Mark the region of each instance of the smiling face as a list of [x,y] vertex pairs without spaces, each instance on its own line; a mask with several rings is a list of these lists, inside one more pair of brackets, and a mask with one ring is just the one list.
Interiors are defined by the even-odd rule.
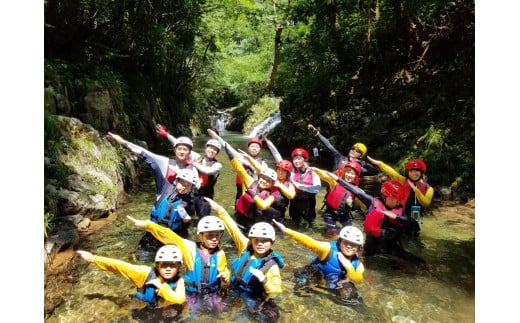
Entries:
[[357,244],[344,239],[341,239],[340,245],[340,249],[343,255],[349,259],[351,259],[360,249],[360,245]]
[[356,172],[353,168],[349,167],[345,167],[343,176],[344,180],[350,183],[355,183],[355,181],[358,176]]
[[255,254],[261,257],[262,256],[268,252],[269,252],[273,244],[271,239],[267,238],[260,238],[255,237],[251,238],[251,241]]
[[205,149],[205,153],[207,157],[211,159],[215,158],[219,151],[215,146],[211,145],[207,145]]
[[305,163],[305,158],[302,156],[297,155],[292,158],[292,159],[294,167],[299,168],[300,168],[304,167]]
[[274,183],[272,179],[264,175],[259,175],[258,181],[258,185],[260,189],[269,189]]
[[422,172],[420,170],[416,169],[409,169],[408,172],[408,177],[414,182],[419,180],[422,176]]

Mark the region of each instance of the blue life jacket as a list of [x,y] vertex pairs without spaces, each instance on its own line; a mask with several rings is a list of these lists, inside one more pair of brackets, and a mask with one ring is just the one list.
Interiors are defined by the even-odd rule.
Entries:
[[[316,257],[312,260],[311,264],[319,270],[324,276],[326,280],[327,284],[327,288],[331,289],[335,288],[338,281],[346,276],[346,272],[341,264],[338,259],[338,253],[342,251],[339,250],[339,241],[330,241],[331,249],[325,259],[321,261]],[[356,269],[359,261],[356,255],[351,261],[352,265]]]
[[[156,308],[158,304],[157,303],[159,297],[157,295],[157,289],[153,284],[147,285],[146,283],[157,278],[157,272],[155,268],[150,271],[145,283],[142,287],[138,288],[135,297],[138,299],[146,302],[149,308]],[[169,282],[168,284],[174,291],[176,283],[179,278],[178,274],[174,279],[174,281]]]
[[218,254],[224,251],[217,249],[210,257],[208,262],[204,261],[203,257],[201,257],[202,250],[198,247],[195,258],[193,270],[187,270],[184,276],[185,282],[185,287],[187,292],[200,293],[205,294],[217,291],[220,287],[221,279],[217,278],[218,272]]
[[232,274],[231,279],[231,283],[233,288],[243,291],[262,297],[266,296],[265,290],[262,283],[250,272],[249,268],[253,268],[258,269],[264,273],[271,267],[277,263],[280,268],[284,268],[284,262],[280,254],[272,250],[269,254],[262,258],[252,259],[253,251],[251,246],[245,251],[244,251],[240,257],[233,260],[231,264],[231,270]]
[[178,213],[177,208],[181,206],[185,207],[186,205],[176,192],[169,194],[163,194],[156,202],[152,207],[151,212],[150,220],[153,222],[165,227],[167,227],[174,231],[181,228],[182,224],[182,219]]

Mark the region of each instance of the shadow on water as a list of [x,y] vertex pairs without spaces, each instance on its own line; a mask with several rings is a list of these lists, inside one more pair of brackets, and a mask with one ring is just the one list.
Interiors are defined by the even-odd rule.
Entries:
[[[362,298],[362,306],[346,305],[331,297],[330,293],[318,284],[303,292],[295,290],[296,280],[293,271],[309,264],[314,256],[312,252],[283,235],[278,235],[273,248],[283,256],[286,266],[282,271],[283,291],[275,300],[280,312],[279,322],[385,322],[475,322],[475,316],[475,243],[474,218],[461,214],[456,207],[440,210],[434,207],[424,218],[419,242],[402,242],[406,250],[424,259],[426,265],[412,261],[407,261],[391,255],[378,255],[367,258],[365,262],[365,282],[356,285],[358,293]],[[142,309],[143,304],[132,299],[136,288],[121,276],[100,270],[95,265],[79,265],[78,280],[69,299],[44,321],[48,323],[105,322],[225,322],[229,321],[248,322],[252,320],[240,299],[229,297],[225,311],[219,315],[209,312],[204,312],[192,317],[185,311],[159,311]],[[145,170],[142,183],[130,192],[129,199],[117,210],[118,216],[112,225],[91,241],[80,247],[95,253],[139,264],[153,265],[153,255],[138,257],[133,253],[144,232],[133,226],[126,218],[126,214],[141,219],[147,219],[154,196],[154,185],[150,170]],[[220,153],[217,158],[224,166],[219,178],[215,200],[222,205],[232,214],[235,194],[235,175],[225,153]],[[326,240],[323,235],[326,227],[320,210],[324,194],[324,188],[317,196],[317,218],[314,228],[300,230],[318,240]],[[225,234],[220,245],[226,252],[229,264],[237,255],[230,235]],[[225,137],[235,148],[245,148],[246,137],[230,134]],[[364,186],[377,194],[379,182],[374,178]],[[208,138],[195,138],[196,151],[201,152]],[[354,225],[362,229],[363,217],[354,218]],[[272,157],[265,149],[262,156],[274,165]],[[190,237],[195,238],[195,224],[190,229]],[[171,148],[162,154],[169,156]]]

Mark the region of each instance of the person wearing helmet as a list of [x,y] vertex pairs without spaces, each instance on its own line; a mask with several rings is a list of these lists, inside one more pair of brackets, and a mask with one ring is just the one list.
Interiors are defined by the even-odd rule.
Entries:
[[230,273],[225,252],[219,246],[225,227],[223,221],[219,218],[213,215],[207,215],[199,220],[196,233],[200,242],[196,242],[183,238],[171,230],[155,223],[149,220],[140,220],[127,216],[137,227],[143,228],[164,244],[173,244],[179,247],[182,253],[183,258],[187,268],[184,277],[185,283],[187,304],[189,304],[191,314],[194,315],[200,313],[201,308],[209,308],[216,313],[220,313],[224,310],[226,303],[221,292],[222,286],[227,286],[230,281]]
[[321,182],[320,178],[312,169],[308,164],[309,154],[304,148],[295,148],[291,154],[293,166],[293,170],[291,174],[291,180],[296,188],[296,196],[290,201],[289,208],[289,215],[295,226],[299,226],[302,220],[306,221],[309,229],[313,226],[316,215],[316,196],[319,192],[321,188]]
[[[288,160],[283,159],[276,162],[276,180],[274,185],[278,188],[283,200],[279,202],[281,203],[276,203],[273,207],[279,210],[281,214],[277,220],[283,223],[285,222],[285,215],[290,201],[295,197],[296,193],[296,189],[295,185],[291,181],[291,175],[293,168],[292,162]],[[240,150],[239,151],[251,164],[258,173],[262,172],[261,166],[250,156],[246,153]],[[267,143],[268,139],[264,138]]]
[[[108,132],[109,137],[143,159],[149,166],[153,172],[156,188],[156,195],[151,208],[150,219],[155,222],[167,227],[175,231],[184,237],[187,237],[191,219],[195,212],[192,200],[192,190],[200,186],[198,171],[191,164],[187,163],[181,164],[178,159],[173,160],[166,157],[157,155],[139,146],[125,140],[121,136]],[[142,253],[151,251],[155,252],[162,244],[150,234],[146,233],[142,238],[136,252],[139,257]],[[181,144],[178,148],[184,151],[188,146]],[[183,159],[187,155],[183,153]],[[180,178],[177,179],[179,173]]]
[[308,124],[308,129],[311,130],[312,134],[320,140],[325,146],[332,155],[334,160],[334,164],[332,170],[335,172],[343,165],[349,161],[357,161],[362,167],[360,177],[377,175],[379,172],[378,168],[362,159],[366,155],[367,151],[367,147],[362,143],[357,143],[353,144],[349,151],[347,156],[342,154],[332,145],[330,141],[319,132],[312,124]]
[[252,316],[259,322],[275,322],[279,317],[279,310],[273,299],[282,292],[282,282],[280,269],[284,268],[284,261],[280,254],[272,249],[276,238],[275,230],[272,225],[266,222],[256,222],[245,235],[237,224],[223,207],[213,200],[206,198],[217,215],[223,222],[236,247],[239,256],[231,261],[231,287],[234,296],[240,296]]
[[413,221],[417,222],[417,225],[406,230],[406,234],[413,237],[418,237],[420,229],[419,223],[421,219],[421,216],[430,205],[434,194],[434,189],[425,180],[426,164],[421,159],[413,159],[408,161],[405,165],[405,176],[401,175],[393,168],[381,161],[373,159],[368,156],[368,160],[375,165],[382,171],[392,179],[397,181],[403,185],[404,189],[404,204],[403,214]]
[[381,198],[375,197],[367,193],[357,186],[339,177],[335,173],[327,172],[333,178],[342,186],[354,194],[368,209],[363,226],[367,235],[364,249],[366,257],[379,253],[385,253],[395,255],[408,260],[423,262],[422,259],[408,252],[404,249],[400,240],[405,229],[409,227],[414,228],[417,222],[412,221],[402,213],[405,193],[403,187],[398,181],[392,180],[388,180],[383,183],[381,187]]
[[[353,193],[337,183],[335,179],[328,175],[327,171],[314,167],[313,168],[314,172],[316,172],[322,181],[326,182],[328,185],[328,191],[324,200],[326,208],[325,212],[323,214],[323,218],[327,226],[325,234],[329,237],[335,237],[338,233],[337,221],[344,227],[352,225],[353,216],[352,211],[355,201],[359,201]],[[361,165],[355,161],[349,161],[339,168],[336,174],[337,176],[344,179],[344,180],[357,186],[359,182],[359,178],[361,170]]]
[[155,253],[155,267],[144,265],[131,264],[125,261],[96,255],[90,252],[82,250],[77,250],[76,253],[80,255],[82,259],[97,266],[101,269],[118,274],[130,281],[137,287],[137,291],[135,295],[136,299],[146,302],[147,308],[163,308],[173,304],[184,304],[186,300],[185,285],[184,280],[180,273],[181,267],[183,263],[181,250],[176,246],[171,245],[164,245]]
[[[347,284],[343,281],[347,280],[353,283],[360,283],[364,280],[363,276],[364,270],[362,251],[363,251],[364,239],[362,231],[354,226],[346,226],[342,228],[337,239],[332,241],[318,241],[309,236],[294,230],[288,228],[284,225],[276,221],[273,221],[280,231],[303,246],[313,251],[316,255],[309,265],[294,271],[296,281],[295,290],[299,290],[307,286],[312,283],[319,283],[323,278],[326,282],[326,288],[335,295],[341,296],[343,303],[353,305],[359,304],[361,299],[355,290],[355,286]],[[354,288],[354,292],[349,295],[345,295],[345,291],[347,286]]]
[[[223,166],[216,158],[222,147],[221,143],[217,140],[212,138],[206,142],[205,147],[204,154],[200,154],[192,150],[189,159],[193,161],[192,166],[196,168],[200,176],[200,187],[193,190],[193,200],[194,210],[199,219],[210,214],[210,208],[203,197],[214,198],[215,191],[214,189]],[[182,137],[177,138],[173,136],[161,125],[157,123],[156,128],[156,132],[163,137],[169,140],[175,148]]]
[[[247,159],[214,131],[212,129],[208,129],[208,134],[214,139],[220,142],[223,148],[225,148],[228,155],[230,154],[240,162],[248,175],[257,180],[259,174]],[[260,156],[261,154],[263,146],[261,139],[254,137],[247,140],[247,151],[250,157],[256,161],[262,170],[263,169],[268,168],[268,164],[266,160]],[[238,211],[237,207],[238,201],[247,187],[242,181],[241,177],[237,174],[235,181],[236,186],[235,205],[235,210]]]

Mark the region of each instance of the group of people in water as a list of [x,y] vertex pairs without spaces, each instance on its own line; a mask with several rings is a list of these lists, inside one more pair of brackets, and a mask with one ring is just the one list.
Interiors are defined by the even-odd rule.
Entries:
[[[354,143],[346,156],[342,154],[313,125],[308,124],[309,133],[318,138],[333,156],[333,169],[326,170],[310,166],[308,150],[300,147],[293,149],[290,158],[284,159],[269,138],[249,138],[246,151],[234,147],[210,128],[203,155],[193,151],[193,141],[187,137],[174,137],[161,125],[156,125],[156,133],[172,142],[174,153],[172,158],[155,154],[109,131],[108,136],[141,158],[150,166],[155,179],[156,193],[148,220],[139,220],[131,216],[126,217],[145,232],[137,249],[155,252],[155,267],[134,264],[93,254],[83,250],[76,251],[83,259],[101,268],[121,275],[129,280],[137,287],[136,298],[145,302],[148,308],[178,307],[173,313],[180,313],[187,304],[190,314],[195,315],[206,309],[218,314],[224,310],[229,296],[240,297],[252,317],[261,322],[275,322],[281,315],[273,299],[282,292],[281,270],[285,267],[283,256],[273,249],[277,235],[283,234],[315,253],[315,257],[308,266],[295,269],[295,290],[303,289],[311,283],[326,281],[326,290],[344,305],[362,305],[362,299],[354,285],[363,282],[364,258],[379,253],[386,253],[405,258],[410,254],[402,248],[401,239],[409,237],[418,238],[421,216],[432,201],[434,189],[425,182],[426,163],[418,159],[408,161],[405,166],[406,173],[402,175],[383,162],[367,156],[367,147],[362,143]],[[232,215],[214,200],[215,188],[223,165],[215,158],[223,149],[236,175],[237,191]],[[300,231],[313,227],[316,217],[316,197],[322,187],[322,181],[326,183],[325,208],[323,219],[326,225],[323,240],[317,240]],[[382,183],[380,196],[372,196],[359,187],[360,177],[375,175],[383,171],[390,179]],[[230,235],[239,255],[228,264],[227,255],[219,244],[225,231]],[[276,161],[273,169],[260,156],[265,143]],[[352,225],[353,211],[364,214],[363,229]],[[189,229],[192,224],[196,224],[196,239],[190,239]],[[186,272],[181,274],[183,264]],[[286,213],[291,220],[286,222]]]

